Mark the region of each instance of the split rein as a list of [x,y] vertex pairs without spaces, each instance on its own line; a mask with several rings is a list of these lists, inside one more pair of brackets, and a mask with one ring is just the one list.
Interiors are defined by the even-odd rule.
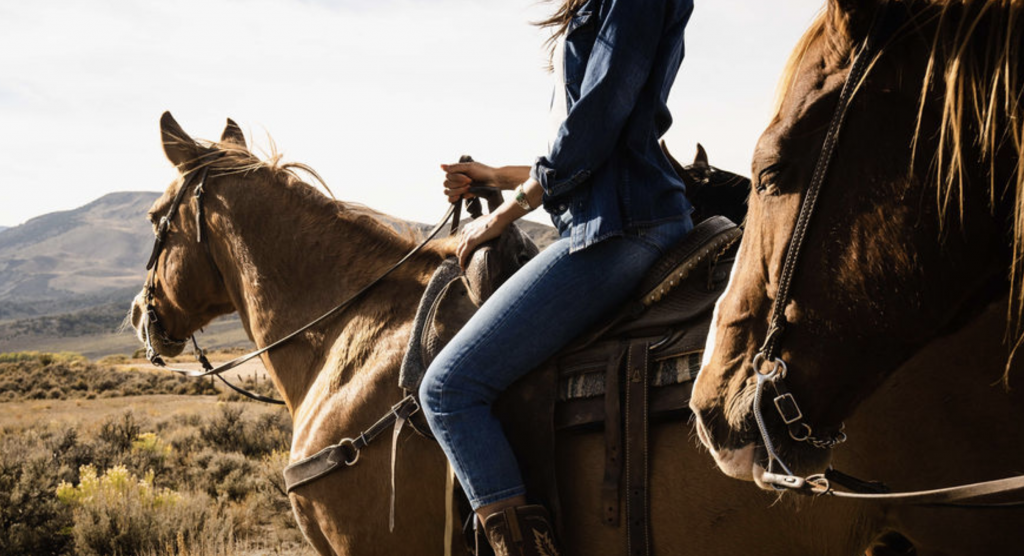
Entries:
[[[990,496],[1024,492],[1024,475],[946,488],[912,492],[892,493],[881,483],[860,480],[830,468],[825,473],[806,477],[795,476],[778,455],[762,415],[762,399],[767,387],[774,389],[773,404],[793,441],[808,443],[818,449],[829,449],[845,441],[847,437],[842,424],[832,430],[818,433],[807,423],[797,401],[786,384],[787,366],[781,355],[781,341],[785,327],[785,308],[791,298],[790,289],[809,224],[838,142],[839,134],[855,93],[866,73],[872,59],[879,51],[879,44],[891,37],[907,18],[906,8],[886,1],[881,6],[855,59],[842,89],[796,221],[779,280],[765,341],[751,363],[757,379],[752,409],[769,463],[761,481],[780,491],[791,490],[802,494],[893,503],[965,508],[999,508],[1024,506],[1024,501],[1013,501],[1004,503],[970,502]],[[841,486],[854,492],[835,491],[833,484]],[[776,462],[784,473],[773,473],[773,467]]]

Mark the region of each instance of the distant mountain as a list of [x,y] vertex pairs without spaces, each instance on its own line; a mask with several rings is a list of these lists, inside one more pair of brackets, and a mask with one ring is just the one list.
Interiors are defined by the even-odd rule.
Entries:
[[144,265],[152,237],[151,226],[145,218],[146,211],[160,194],[155,192],[123,192],[108,194],[78,209],[52,213],[35,218],[0,234],[0,302],[23,303],[73,299],[77,297],[101,295],[128,288],[139,288],[144,275]]
[[5,226],[0,226],[0,232],[2,232],[7,229],[9,229],[9,227]]

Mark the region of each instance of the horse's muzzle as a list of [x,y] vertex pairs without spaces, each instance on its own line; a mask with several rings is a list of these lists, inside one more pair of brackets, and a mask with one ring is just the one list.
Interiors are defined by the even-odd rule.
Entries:
[[169,357],[173,357],[180,354],[185,349],[186,341],[171,339],[161,325],[158,318],[155,318],[155,311],[151,310],[146,304],[144,292],[140,292],[133,301],[130,314],[131,323],[139,340],[144,346],[149,347],[158,355]]

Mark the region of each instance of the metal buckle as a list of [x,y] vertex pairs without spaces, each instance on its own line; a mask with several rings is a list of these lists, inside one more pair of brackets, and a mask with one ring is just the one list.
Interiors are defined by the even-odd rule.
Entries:
[[774,404],[780,416],[782,417],[784,424],[789,425],[802,419],[803,415],[801,410],[794,397],[791,393],[787,392],[774,398]]
[[[812,441],[812,437],[813,429],[806,422],[802,422],[796,427],[790,427],[787,429],[790,436],[794,441],[803,442]],[[802,436],[799,432],[802,431]]]

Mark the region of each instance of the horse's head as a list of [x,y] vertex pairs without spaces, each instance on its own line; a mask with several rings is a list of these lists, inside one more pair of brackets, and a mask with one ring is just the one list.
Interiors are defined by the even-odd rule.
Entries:
[[[782,461],[797,473],[821,470],[845,418],[898,366],[923,345],[968,320],[993,291],[1004,293],[1010,258],[1009,220],[1022,176],[1014,170],[1021,152],[1019,30],[1022,23],[1020,2],[1015,2],[1010,24],[972,0],[962,3],[896,2],[889,10],[905,10],[857,86],[800,253],[776,341],[788,371],[786,381],[812,434],[790,434],[774,404],[772,388],[766,388],[761,407],[768,433]],[[760,139],[753,160],[754,185],[744,236],[729,286],[717,305],[704,360],[691,400],[701,438],[725,473],[739,478],[758,479],[768,460],[752,408],[758,373],[773,369],[772,361],[755,370],[753,363],[769,335],[769,321],[796,221],[853,59],[873,25],[882,0],[830,0],[827,8],[796,47],[783,80],[777,114]],[[1006,73],[991,59],[999,50],[999,40],[1010,46],[1002,58]],[[819,447],[797,439],[804,435],[820,438]],[[1000,111],[1007,98],[1013,112]]]
[[199,213],[203,198],[200,193],[215,178],[208,168],[225,152],[246,150],[245,141],[240,129],[230,118],[218,145],[202,145],[187,135],[169,113],[164,113],[161,122],[162,141],[166,156],[178,169],[180,174],[149,210],[148,217],[153,224],[157,238],[146,284],[133,302],[129,318],[140,340],[159,355],[174,356],[181,352],[190,336],[213,319],[234,310],[211,250],[205,222]]

